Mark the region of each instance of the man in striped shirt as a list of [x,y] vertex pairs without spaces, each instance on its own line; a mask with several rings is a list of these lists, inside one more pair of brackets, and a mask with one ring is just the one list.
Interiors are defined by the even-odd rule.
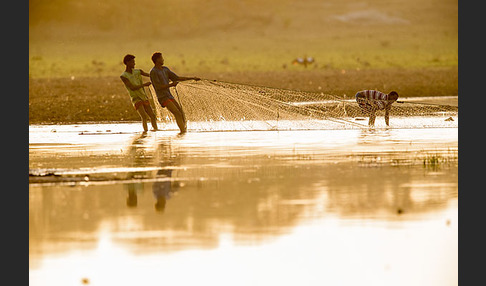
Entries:
[[368,126],[374,126],[376,115],[376,110],[385,110],[385,122],[388,127],[389,125],[389,113],[392,105],[398,98],[398,92],[392,91],[388,94],[375,90],[364,90],[356,93],[356,100],[360,108],[366,113],[370,116]]

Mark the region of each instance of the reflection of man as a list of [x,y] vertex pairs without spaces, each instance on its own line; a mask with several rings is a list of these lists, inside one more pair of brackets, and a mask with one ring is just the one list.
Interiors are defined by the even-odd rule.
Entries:
[[153,193],[156,200],[155,209],[162,212],[165,210],[166,201],[171,198],[172,192],[172,187],[170,179],[172,175],[172,169],[161,169],[157,171],[156,177],[166,177],[169,179],[162,181],[157,181],[153,183]]
[[128,186],[128,194],[126,202],[128,207],[136,207],[138,202],[137,195],[136,184],[134,183],[130,183],[126,185]]
[[[134,137],[128,149],[128,155],[133,158],[133,167],[144,167],[150,161],[150,156],[146,156],[145,146],[143,140],[147,135],[146,133],[143,133]],[[124,185],[127,187],[128,193],[126,203],[128,207],[136,207],[138,202],[137,197],[137,193],[143,191],[143,183],[138,182],[134,182],[131,180],[143,178],[147,177],[147,171],[134,171],[128,173],[126,179],[131,182]]]

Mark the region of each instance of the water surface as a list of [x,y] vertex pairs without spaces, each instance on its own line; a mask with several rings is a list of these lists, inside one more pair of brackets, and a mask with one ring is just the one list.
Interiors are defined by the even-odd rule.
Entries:
[[140,133],[141,123],[111,124],[56,125],[35,125],[29,127],[29,278],[31,285],[146,285],[154,283],[180,285],[208,284],[217,285],[458,285],[458,239],[457,128],[383,128],[369,129],[209,132],[190,132],[181,136],[176,130]]

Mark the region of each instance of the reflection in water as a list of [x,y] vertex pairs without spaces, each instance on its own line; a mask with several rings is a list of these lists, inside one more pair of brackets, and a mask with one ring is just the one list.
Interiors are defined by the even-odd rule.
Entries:
[[[128,172],[126,180],[137,179],[141,179],[154,177],[156,179],[152,184],[152,189],[155,200],[155,210],[161,212],[165,211],[166,203],[179,188],[180,182],[173,183],[171,179],[173,171],[173,166],[177,164],[181,159],[179,154],[172,154],[171,141],[161,140],[156,143],[155,150],[151,150],[150,145],[144,143],[143,139],[147,137],[147,133],[143,133],[134,137],[128,148],[128,157],[133,159],[132,167],[143,167],[149,165],[159,165],[154,176],[151,171],[142,171]],[[127,201],[127,206],[132,207],[137,206],[138,198],[138,194],[143,187],[143,183],[136,182],[125,184],[128,192]]]
[[169,169],[162,169],[157,171],[156,178],[167,178],[169,180],[157,181],[152,184],[153,193],[156,200],[155,209],[162,212],[165,211],[166,201],[170,199],[175,191],[172,186],[172,183],[170,179],[172,175],[173,170]]
[[[197,157],[184,157],[179,153],[163,153],[160,148],[166,145],[159,144],[156,152],[164,156],[158,157],[160,167],[148,181],[72,187],[45,187],[31,189],[31,194],[41,194],[44,199],[57,199],[50,202],[39,202],[37,207],[30,209],[34,216],[45,217],[42,213],[56,211],[45,223],[57,226],[55,235],[71,237],[73,233],[91,233],[99,225],[113,225],[113,232],[118,233],[119,241],[136,245],[145,240],[149,242],[154,238],[134,237],[129,234],[133,228],[140,232],[157,230],[164,231],[164,243],[149,243],[145,247],[161,250],[177,250],[193,245],[214,247],[218,243],[220,231],[231,231],[235,240],[241,243],[261,241],[288,232],[301,222],[331,213],[350,218],[396,220],[405,215],[416,215],[446,208],[449,201],[457,198],[457,169],[445,167],[442,171],[431,171],[419,165],[396,167],[376,165],[361,165],[357,162],[343,162],[336,164],[321,164],[305,158],[300,159],[260,156],[213,158],[210,164],[199,164],[209,158],[201,159],[202,153]],[[131,203],[136,200],[138,212],[127,212],[112,203],[120,188],[124,188],[127,195],[122,197]],[[135,226],[123,227],[127,219],[138,221]],[[154,215],[154,205],[156,210],[164,210],[164,219]],[[41,228],[37,234],[43,236],[49,228]],[[150,172],[146,171],[143,175],[148,178]],[[83,216],[72,215],[75,213],[87,214]],[[49,196],[53,191],[59,196]],[[73,193],[73,188],[82,191]],[[398,215],[399,208],[404,212]],[[76,222],[65,225],[67,221]],[[169,200],[171,207],[166,208]],[[157,156],[150,156],[152,161]],[[97,207],[93,209],[93,201]]]
[[[172,197],[173,193],[177,191],[178,187],[178,184],[172,182],[173,165],[174,166],[178,165],[181,159],[181,154],[172,154],[172,145],[170,141],[162,140],[157,142],[157,149],[156,153],[158,154],[157,159],[160,168],[157,172],[155,176],[156,180],[152,185],[152,189],[153,195],[155,199],[155,210],[160,212],[164,212],[166,205],[167,201]],[[184,135],[178,135],[178,139],[179,138]]]
[[128,207],[136,207],[138,202],[137,185],[139,184],[135,183],[129,183],[127,184],[126,185],[128,190],[128,194],[126,202]]
[[[127,152],[129,157],[133,158],[133,162],[132,167],[142,167],[146,165],[151,158],[150,156],[147,156],[147,148],[144,144],[143,139],[147,137],[147,133],[144,132],[139,135],[134,136],[132,141],[128,148]],[[138,194],[143,188],[143,183],[133,182],[125,185],[127,189],[128,193],[126,203],[128,207],[136,207],[138,202]],[[143,178],[147,177],[145,171],[137,171],[133,172],[128,172],[126,178],[126,179],[130,180]]]
[[[256,277],[274,277],[275,281],[265,280],[267,284],[282,283],[294,270],[290,280],[303,285],[339,284],[340,279],[354,283],[359,280],[347,280],[345,273],[369,273],[383,278],[384,283],[364,279],[361,284],[370,285],[444,285],[441,280],[421,280],[405,270],[417,272],[415,253],[425,264],[421,267],[435,277],[442,275],[454,283],[457,257],[457,165],[455,160],[432,169],[420,164],[403,164],[395,160],[417,155],[414,150],[375,151],[398,140],[395,131],[382,129],[379,133],[362,133],[355,146],[365,143],[366,151],[348,155],[338,154],[336,161],[316,144],[311,151],[300,149],[298,143],[291,148],[274,150],[248,145],[240,149],[226,147],[226,142],[217,143],[218,133],[211,145],[198,145],[197,135],[187,134],[183,137],[155,134],[133,137],[124,151],[123,166],[136,170],[125,173],[124,181],[109,181],[103,184],[49,185],[29,186],[29,258],[31,273],[49,273],[48,269],[63,269],[64,273],[72,273],[71,269],[83,269],[86,273],[76,273],[78,282],[86,276],[93,285],[114,284],[118,285],[145,284],[160,274],[175,283],[189,280],[178,268],[190,269],[204,278],[211,270],[204,266],[231,267],[220,271],[237,275],[233,269],[246,269]],[[123,279],[100,273],[94,267],[75,265],[81,259],[102,265],[109,264],[121,269],[136,262],[137,280],[122,274]],[[221,273],[215,285],[238,283]],[[57,280],[37,274],[31,276],[42,281]],[[429,243],[436,245],[433,255],[427,256]],[[151,263],[164,266],[164,273],[158,273]],[[61,262],[55,264],[51,254],[57,254]],[[49,285],[77,285],[73,283],[53,283]],[[253,284],[251,280],[243,279],[246,284]],[[442,253],[439,265],[437,253]],[[238,263],[231,257],[239,257]],[[335,273],[326,269],[337,269]]]

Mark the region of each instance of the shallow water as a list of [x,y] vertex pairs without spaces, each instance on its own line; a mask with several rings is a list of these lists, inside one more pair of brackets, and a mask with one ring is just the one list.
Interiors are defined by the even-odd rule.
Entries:
[[141,123],[60,125],[31,125],[29,129],[29,285],[146,285],[150,283],[235,285],[458,285],[458,230],[458,128],[360,128],[316,130],[211,132],[190,132],[181,136],[175,130],[140,133]]

